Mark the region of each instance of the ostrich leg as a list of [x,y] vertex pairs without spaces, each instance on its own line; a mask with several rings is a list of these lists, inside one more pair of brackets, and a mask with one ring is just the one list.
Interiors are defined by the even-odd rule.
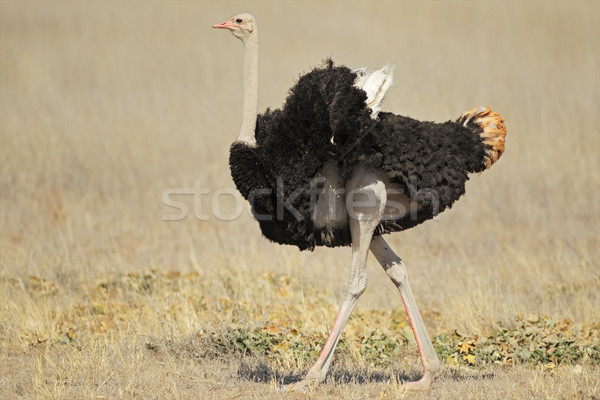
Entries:
[[408,281],[407,268],[400,258],[394,253],[381,236],[373,238],[370,246],[370,250],[380,263],[390,278],[399,290],[417,343],[424,372],[423,377],[418,381],[405,383],[406,389],[413,390],[428,389],[435,375],[440,368],[440,364],[418,309]]
[[346,208],[348,213],[352,240],[352,261],[350,277],[345,289],[345,293],[341,308],[326,342],[319,357],[304,379],[297,383],[290,385],[289,390],[296,391],[304,391],[308,385],[319,383],[324,380],[326,376],[333,357],[334,351],[344,328],[360,296],[365,290],[367,283],[367,257],[374,230],[380,222],[385,207],[386,195],[385,186],[375,172],[360,168],[356,168],[346,186]]

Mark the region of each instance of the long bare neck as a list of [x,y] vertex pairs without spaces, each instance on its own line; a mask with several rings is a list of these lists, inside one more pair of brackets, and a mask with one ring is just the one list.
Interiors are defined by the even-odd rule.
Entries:
[[258,108],[258,33],[255,26],[253,34],[247,38],[244,42],[245,49],[244,53],[243,76],[243,111],[242,126],[238,140],[252,146],[256,146],[255,130]]

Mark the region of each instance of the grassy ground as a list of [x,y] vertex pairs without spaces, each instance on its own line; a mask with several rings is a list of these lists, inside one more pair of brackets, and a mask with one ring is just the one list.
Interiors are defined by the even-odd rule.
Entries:
[[[247,213],[231,222],[216,217],[234,209],[227,163],[228,150],[241,121],[241,45],[227,34],[211,30],[209,26],[240,10],[255,12],[261,27],[261,108],[280,105],[296,77],[330,55],[342,65],[375,67],[394,61],[396,79],[383,108],[422,119],[446,121],[477,105],[488,104],[507,118],[507,152],[491,170],[470,180],[465,198],[436,220],[389,239],[408,265],[413,289],[444,368],[429,394],[405,393],[398,382],[419,377],[418,354],[396,291],[371,258],[368,287],[343,336],[328,381],[305,396],[309,398],[403,398],[478,399],[565,398],[600,399],[600,306],[599,241],[600,133],[596,123],[600,60],[600,2],[301,3],[21,2],[1,1],[0,16],[0,398],[285,398],[276,388],[301,376],[315,360],[337,313],[350,258],[348,249],[318,249],[311,254],[267,243]],[[164,221],[176,211],[162,202],[164,191],[201,186],[211,192],[201,196],[173,196],[190,208],[187,219]]]

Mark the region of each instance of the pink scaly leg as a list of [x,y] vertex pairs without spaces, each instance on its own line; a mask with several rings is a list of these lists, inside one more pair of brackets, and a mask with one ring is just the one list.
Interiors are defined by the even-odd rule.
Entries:
[[[317,361],[309,371],[305,379],[320,381],[324,380],[332,360],[334,351],[338,343],[344,328],[360,296],[365,290],[367,283],[367,260],[369,245],[374,230],[367,226],[367,232],[357,236],[358,245],[353,247],[353,254],[350,278],[346,286],[345,295],[342,305],[328,338]],[[364,225],[359,228],[364,228]]]
[[365,290],[367,283],[367,259],[370,245],[374,230],[379,223],[383,214],[386,198],[385,185],[374,172],[357,169],[353,172],[353,177],[347,184],[346,208],[348,212],[350,228],[352,239],[352,261],[350,278],[346,286],[344,300],[328,338],[319,357],[306,376],[302,381],[291,385],[285,389],[296,391],[304,391],[308,386],[324,381],[333,358],[334,351],[346,324],[360,296]]
[[418,381],[405,383],[405,387],[410,390],[420,390],[429,388],[434,377],[439,370],[440,366],[439,361],[425,327],[409,284],[407,273],[407,268],[400,258],[392,251],[383,238],[379,236],[374,238],[371,243],[370,249],[400,292],[418,347],[424,371],[423,377]]

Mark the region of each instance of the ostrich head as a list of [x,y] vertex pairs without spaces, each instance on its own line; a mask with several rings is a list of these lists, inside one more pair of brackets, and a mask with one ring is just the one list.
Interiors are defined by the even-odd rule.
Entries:
[[219,24],[213,25],[213,28],[222,28],[229,29],[233,35],[244,42],[255,33],[256,29],[256,22],[254,16],[248,13],[241,13],[233,16],[227,20]]

